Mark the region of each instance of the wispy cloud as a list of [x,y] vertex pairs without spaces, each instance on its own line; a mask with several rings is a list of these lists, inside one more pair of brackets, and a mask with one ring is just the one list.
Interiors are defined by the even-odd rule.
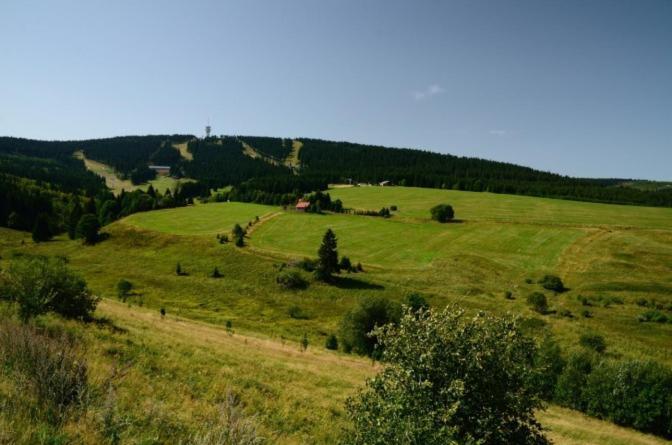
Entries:
[[505,136],[511,134],[509,131],[500,129],[493,129],[488,131],[489,134],[497,136]]
[[414,91],[412,94],[413,98],[417,101],[423,100],[429,98],[445,93],[446,90],[438,84],[432,84],[423,90],[419,91]]

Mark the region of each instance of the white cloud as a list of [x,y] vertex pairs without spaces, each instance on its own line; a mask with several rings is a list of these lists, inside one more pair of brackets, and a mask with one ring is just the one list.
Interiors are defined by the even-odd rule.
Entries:
[[423,90],[419,91],[414,91],[412,94],[413,98],[418,101],[432,97],[440,94],[445,93],[446,90],[438,84],[432,84]]
[[493,129],[488,131],[489,134],[497,136],[505,136],[510,134],[510,132],[506,130],[497,129]]

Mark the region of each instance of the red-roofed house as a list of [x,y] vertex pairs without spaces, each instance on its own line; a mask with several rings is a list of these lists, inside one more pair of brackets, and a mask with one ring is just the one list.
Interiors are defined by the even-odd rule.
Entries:
[[299,200],[296,205],[295,208],[296,210],[303,211],[307,211],[310,205],[310,202],[308,201],[303,200]]

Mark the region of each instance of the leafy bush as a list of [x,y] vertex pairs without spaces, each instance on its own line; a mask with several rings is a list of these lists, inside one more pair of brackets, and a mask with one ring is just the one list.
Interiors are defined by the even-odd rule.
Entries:
[[398,322],[401,315],[401,309],[400,305],[384,298],[380,297],[371,297],[361,300],[358,306],[346,313],[341,322],[340,329],[340,337],[345,349],[353,351],[357,353],[373,356],[376,351],[376,347],[378,340],[375,335],[369,335],[374,328],[382,326],[389,323],[394,323]]
[[330,350],[337,350],[338,348],[338,342],[337,338],[334,334],[330,334],[327,338],[325,342],[325,347]]
[[347,256],[342,256],[339,262],[338,266],[339,270],[343,270],[349,272],[350,272],[354,269],[350,260]]
[[17,325],[6,320],[0,326],[0,362],[3,368],[19,376],[16,380],[24,385],[26,390],[35,397],[41,414],[49,421],[57,423],[63,421],[70,408],[84,403],[88,390],[88,375],[86,361],[74,344],[64,335],[53,338],[45,335],[36,328],[26,325]]
[[411,312],[415,313],[421,310],[425,311],[429,309],[429,304],[426,300],[421,294],[414,292],[415,293],[408,294],[405,299],[405,303],[409,308]]
[[513,294],[511,291],[505,291],[504,294],[505,299],[509,299],[510,300],[514,299]]
[[581,313],[584,318],[592,318],[593,316],[592,312],[588,310],[583,310]]
[[397,205],[392,205],[388,208],[392,211],[397,211],[398,209]]
[[545,275],[538,283],[545,289],[553,291],[559,293],[564,292],[566,289],[562,281],[558,276],[552,275]]
[[599,353],[605,352],[607,347],[604,339],[601,335],[595,334],[582,334],[579,340],[579,344],[584,347]]
[[314,272],[317,267],[317,261],[309,258],[305,258],[295,263],[296,267],[300,268],[308,272]]
[[643,313],[638,318],[640,322],[649,322],[664,323],[668,322],[669,318],[663,313],[657,310],[650,310]]
[[307,287],[307,282],[301,275],[298,271],[292,270],[282,270],[276,277],[276,282],[281,288],[286,289],[303,289]]
[[122,279],[118,281],[117,286],[117,292],[118,298],[119,298],[125,301],[126,299],[129,295],[133,287],[132,283],[130,281],[123,279]]
[[3,275],[3,295],[7,295],[19,305],[19,317],[25,322],[31,318],[50,311],[55,312],[65,317],[86,320],[90,319],[98,301],[90,292],[84,279],[68,268],[64,259],[53,257],[32,256],[17,258],[11,261],[7,270]]
[[550,335],[546,335],[540,344],[536,352],[534,362],[537,373],[535,376],[535,382],[542,398],[545,400],[552,400],[558,379],[562,373],[565,366],[565,361],[562,356],[560,347]]
[[432,207],[430,211],[432,219],[437,221],[441,223],[445,223],[451,221],[454,217],[454,211],[451,205],[445,204],[439,204],[439,205]]
[[296,319],[309,319],[309,315],[305,313],[301,307],[294,305],[290,306],[288,310],[288,314],[291,318]]
[[534,310],[539,313],[544,314],[548,313],[548,303],[546,297],[543,293],[538,292],[534,292],[527,296],[527,302],[532,308]]
[[431,310],[420,315],[406,312],[398,325],[387,325],[373,331],[383,347],[383,370],[367,383],[366,389],[347,401],[348,413],[353,425],[344,442],[350,444],[434,444],[465,443],[543,445],[548,443],[533,412],[541,406],[538,390],[530,382],[534,381],[534,343],[520,332],[512,319],[479,314],[475,317],[465,317],[463,311],[452,308],[439,312]]
[[223,276],[219,271],[217,267],[214,267],[214,268],[211,274],[210,275],[211,278],[220,278]]

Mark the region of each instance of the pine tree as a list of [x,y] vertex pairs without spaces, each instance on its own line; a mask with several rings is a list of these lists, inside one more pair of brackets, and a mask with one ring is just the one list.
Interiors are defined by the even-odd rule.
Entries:
[[316,276],[319,280],[326,281],[330,281],[332,275],[338,271],[338,262],[337,239],[334,233],[331,229],[328,229],[323,238],[322,243],[318,251],[318,265],[316,271]]

